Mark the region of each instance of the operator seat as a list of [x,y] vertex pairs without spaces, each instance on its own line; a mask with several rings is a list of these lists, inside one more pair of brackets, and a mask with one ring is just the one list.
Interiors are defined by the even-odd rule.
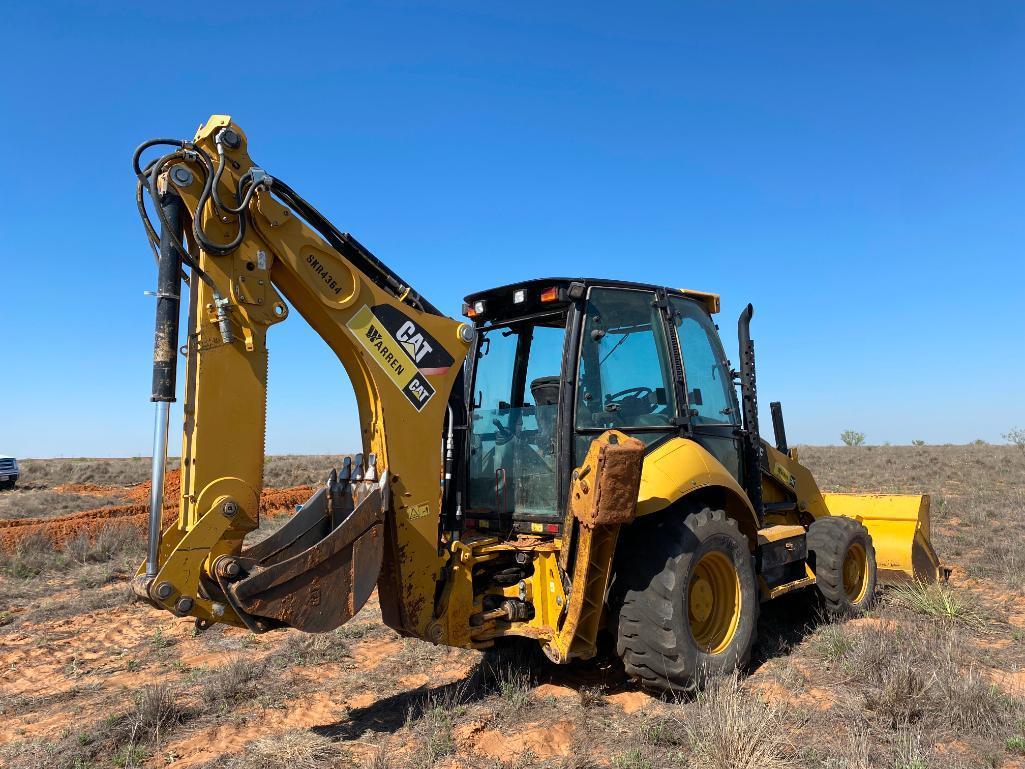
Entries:
[[534,399],[536,419],[539,435],[538,444],[546,454],[554,452],[554,444],[555,432],[558,419],[558,405],[560,385],[560,376],[545,376],[534,379],[529,386]]

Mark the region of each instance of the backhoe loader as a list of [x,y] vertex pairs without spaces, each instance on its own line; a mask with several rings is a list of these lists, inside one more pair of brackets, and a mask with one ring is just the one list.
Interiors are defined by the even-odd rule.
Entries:
[[[616,649],[628,673],[650,691],[691,691],[704,673],[742,666],[751,654],[760,604],[796,590],[814,588],[833,612],[859,612],[872,602],[879,581],[937,579],[941,568],[930,543],[928,496],[823,494],[787,442],[780,405],[772,402],[773,443],[760,434],[750,304],[739,317],[739,368],[732,370],[712,319],[721,304],[717,294],[621,281],[573,277],[530,280],[467,295],[461,321],[446,316],[353,237],[340,231],[288,185],[252,162],[245,132],[227,116],[212,116],[190,141],[158,139],[141,144],[134,156],[138,207],[158,264],[152,399],[156,406],[148,553],[132,585],[138,596],[203,628],[219,621],[260,633],[289,627],[308,632],[328,632],[353,617],[377,588],[384,622],[401,634],[451,646],[484,649],[516,639],[539,646],[557,664],[595,656],[599,647]],[[296,311],[337,355],[353,386],[361,429],[361,453],[342,459],[321,487],[282,528],[254,545],[245,538],[258,527],[264,456],[269,330]],[[161,532],[170,402],[176,399],[178,354],[185,356],[180,518]],[[178,327],[182,290],[187,290],[187,326],[181,348]],[[167,153],[144,163],[154,146]]]

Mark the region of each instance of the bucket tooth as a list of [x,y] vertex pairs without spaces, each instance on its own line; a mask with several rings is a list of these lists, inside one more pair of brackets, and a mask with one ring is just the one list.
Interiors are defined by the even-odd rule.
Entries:
[[309,632],[326,632],[334,629],[355,615],[370,596],[379,576],[383,554],[383,528],[385,495],[380,486],[374,484],[355,508],[347,494],[341,495],[343,508],[334,509],[340,521],[325,532],[331,522],[329,486],[321,489],[286,526],[266,540],[244,551],[240,560],[247,572],[243,579],[222,586],[231,605],[252,620],[278,626],[285,625]]

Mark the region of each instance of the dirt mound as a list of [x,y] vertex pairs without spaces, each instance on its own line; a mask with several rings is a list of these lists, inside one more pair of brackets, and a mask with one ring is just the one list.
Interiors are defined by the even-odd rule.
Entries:
[[101,496],[116,495],[126,495],[127,491],[125,487],[109,485],[104,485],[88,483],[69,483],[58,485],[52,490],[59,493],[71,494]]
[[[93,537],[103,528],[113,524],[133,526],[144,532],[148,523],[150,483],[145,482],[128,488],[99,486],[88,484],[69,484],[56,490],[74,493],[99,494],[120,493],[130,500],[129,504],[103,507],[51,518],[25,518],[0,521],[0,551],[12,551],[21,539],[40,532],[52,542],[55,548],[61,549],[65,541],[81,534]],[[315,490],[307,485],[282,489],[264,489],[261,496],[260,513],[271,518],[280,514],[291,514],[297,505],[304,503]],[[180,490],[180,473],[176,470],[167,474],[165,481],[165,502],[162,515],[162,525],[165,529],[177,519]]]
[[[129,486],[107,485],[91,483],[72,483],[62,484],[54,487],[54,491],[61,493],[101,496],[122,496],[132,503],[148,503],[151,487],[151,481],[145,481]],[[170,500],[177,499],[180,494],[180,470],[170,470],[165,477],[165,499]]]

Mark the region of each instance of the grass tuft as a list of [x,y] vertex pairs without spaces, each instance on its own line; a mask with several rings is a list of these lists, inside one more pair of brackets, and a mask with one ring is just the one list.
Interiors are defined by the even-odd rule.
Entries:
[[829,667],[836,665],[847,666],[857,647],[857,643],[846,623],[836,623],[823,626],[812,639],[812,648],[825,663]]
[[278,664],[302,666],[319,664],[326,662],[336,662],[351,656],[349,647],[341,633],[337,630],[332,632],[311,634],[296,631],[290,632],[287,636],[279,657],[275,660]]
[[275,735],[263,737],[247,743],[241,753],[230,758],[226,761],[217,761],[218,769],[320,769],[324,767],[337,766],[342,753],[338,745],[328,738],[307,730],[292,729]]
[[222,713],[229,711],[256,694],[259,687],[259,683],[266,670],[266,663],[240,656],[232,659],[227,665],[208,674],[201,684],[202,699],[211,710]]
[[9,576],[21,579],[29,579],[34,578],[48,571],[55,571],[66,563],[66,557],[61,553],[55,551],[52,543],[46,535],[40,532],[36,532],[20,539],[17,543],[13,552],[0,555],[0,571]]
[[102,528],[94,538],[83,532],[68,540],[64,546],[64,551],[71,560],[81,565],[92,563],[105,563],[122,554],[131,551],[141,553],[143,541],[140,531],[135,527],[123,524],[112,524]]
[[452,697],[431,693],[423,703],[418,715],[412,708],[407,716],[407,724],[414,742],[415,749],[411,758],[414,766],[418,769],[428,769],[435,766],[440,759],[453,753],[456,748],[452,732],[457,708],[457,700]]
[[530,697],[530,691],[533,685],[530,670],[517,669],[511,666],[505,666],[495,671],[495,683],[498,693],[509,711],[519,711],[527,705]]
[[697,764],[712,769],[782,769],[791,765],[792,747],[789,743],[780,707],[775,704],[762,702],[755,696],[743,690],[739,675],[735,672],[729,675],[710,679],[705,688],[697,697],[697,712],[687,726],[693,752],[698,759]]
[[960,592],[944,583],[925,584],[914,581],[893,586],[889,591],[889,600],[893,606],[905,609],[920,615],[973,627],[982,627],[985,623],[985,615]]
[[140,737],[150,745],[159,745],[165,736],[186,720],[188,712],[180,703],[180,695],[177,690],[166,684],[158,684],[144,687],[137,697],[134,717],[133,736]]

